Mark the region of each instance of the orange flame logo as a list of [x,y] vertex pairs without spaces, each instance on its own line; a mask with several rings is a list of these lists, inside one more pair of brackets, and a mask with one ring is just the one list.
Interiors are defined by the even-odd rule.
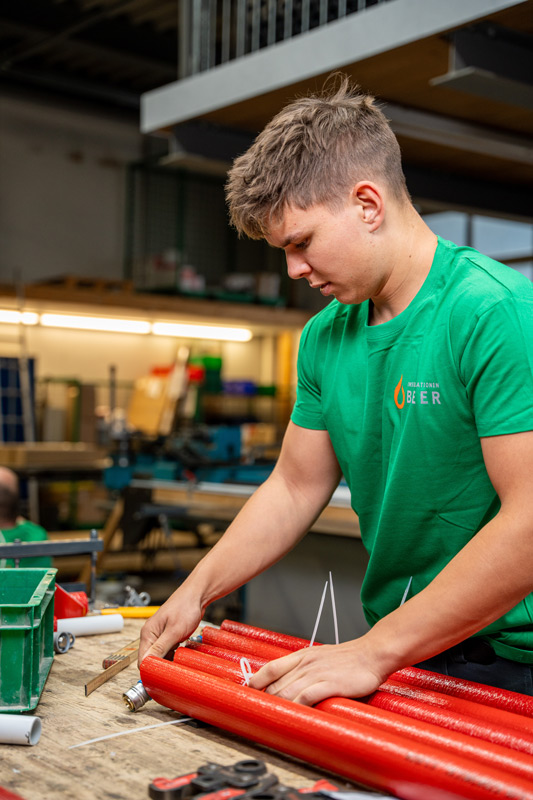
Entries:
[[[402,385],[403,375],[402,375],[399,382],[396,387],[394,393],[394,400],[396,405],[398,409],[403,409],[405,402],[405,392]],[[398,400],[401,391],[402,399],[400,403]]]

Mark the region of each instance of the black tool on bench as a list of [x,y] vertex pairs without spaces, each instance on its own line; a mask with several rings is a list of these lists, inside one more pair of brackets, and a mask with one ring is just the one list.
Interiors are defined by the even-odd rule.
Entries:
[[[187,775],[181,775],[176,778],[155,778],[149,786],[149,797],[161,800],[187,800],[192,797],[196,800],[209,796],[209,800],[227,800],[231,797],[251,793],[256,789],[262,792],[279,782],[275,775],[267,775],[266,767],[263,762],[253,759],[243,760],[229,766],[211,763],[202,765],[198,770]],[[219,797],[218,792],[224,793]]]
[[176,777],[172,779],[157,778],[149,784],[149,797],[153,800],[229,800],[238,796],[240,800],[324,800],[319,791],[325,789],[336,791],[338,787],[326,781],[319,781],[310,789],[299,790],[280,784],[276,776],[267,772],[264,762],[251,759],[237,762],[226,767],[215,763],[209,763],[202,766],[195,772]]

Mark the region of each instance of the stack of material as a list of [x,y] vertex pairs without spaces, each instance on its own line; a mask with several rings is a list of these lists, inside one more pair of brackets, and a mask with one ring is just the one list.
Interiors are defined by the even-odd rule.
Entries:
[[331,697],[312,709],[244,686],[245,680],[239,661],[245,656],[254,671],[267,661],[309,645],[306,641],[226,620],[220,630],[204,627],[201,643],[191,642],[175,651],[174,663],[150,655],[141,665],[141,678],[149,695],[163,705],[338,774],[353,781],[410,800],[450,800],[455,797],[473,800],[502,797],[518,800],[533,800],[533,698],[412,668],[397,672],[365,701]]
[[80,442],[33,442],[29,443],[12,443],[5,445],[0,445],[0,463],[15,470],[22,469],[78,469],[91,468],[98,469],[110,465],[105,452],[93,445]]

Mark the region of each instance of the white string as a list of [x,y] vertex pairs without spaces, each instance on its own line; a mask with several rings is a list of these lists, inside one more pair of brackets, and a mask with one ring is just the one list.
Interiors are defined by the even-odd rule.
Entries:
[[322,612],[324,601],[328,586],[328,581],[326,581],[323,592],[314,628],[309,647],[313,646],[315,639],[318,627]]
[[184,717],[179,719],[131,729],[126,731],[122,731],[104,736],[85,741],[71,746],[67,749],[72,749],[97,742],[142,731],[167,725],[183,723],[191,720],[191,717]]
[[403,595],[400,605],[401,606],[406,602],[407,598],[411,585],[412,584],[413,576],[411,576],[409,580],[406,588]]
[[244,685],[248,686],[253,673],[251,667],[249,660],[245,657],[241,657],[240,662],[240,666],[242,673],[243,677]]
[[329,572],[330,590],[331,597],[333,616],[335,636],[335,644],[339,644],[338,626],[337,619],[336,607],[332,575],[331,571]]

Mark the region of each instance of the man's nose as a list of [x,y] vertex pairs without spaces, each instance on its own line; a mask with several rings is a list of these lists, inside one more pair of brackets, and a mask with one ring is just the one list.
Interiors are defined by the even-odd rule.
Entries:
[[310,273],[311,269],[306,260],[302,255],[295,253],[286,254],[287,268],[288,274],[290,278],[296,280],[304,277]]

